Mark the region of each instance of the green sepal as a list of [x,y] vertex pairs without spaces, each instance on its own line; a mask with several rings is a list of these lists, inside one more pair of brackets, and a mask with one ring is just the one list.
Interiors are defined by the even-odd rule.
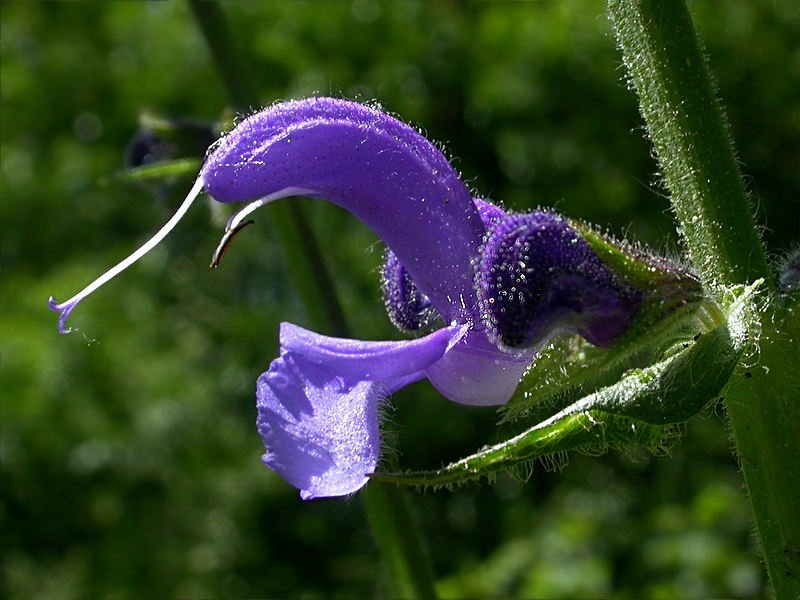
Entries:
[[577,220],[569,219],[570,226],[587,242],[603,261],[617,273],[629,281],[638,288],[647,291],[661,290],[666,287],[674,289],[676,294],[681,293],[692,295],[703,292],[699,279],[687,269],[678,263],[642,250],[629,243],[616,240],[597,231],[594,227]]
[[675,325],[686,321],[687,317],[702,308],[711,321],[721,322],[721,316],[714,304],[706,300],[707,296],[698,277],[680,263],[639,249],[626,242],[621,242],[602,234],[590,226],[575,220],[570,220],[571,225],[592,248],[599,257],[619,276],[647,295],[644,302],[631,326],[610,352],[609,360],[614,360],[617,356],[630,353],[628,348],[631,343],[644,337],[660,339],[664,333],[673,331]]
[[561,334],[539,352],[521,381],[515,394],[502,409],[504,421],[514,419],[533,409],[545,406],[557,406],[589,387],[597,387],[616,379],[627,369],[634,365],[652,361],[655,356],[668,353],[678,339],[688,342],[705,323],[711,321],[719,311],[715,304],[700,299],[684,302],[654,297],[647,301],[627,332],[611,350],[596,348],[575,334]]
[[626,243],[609,238],[586,224],[571,219],[570,224],[616,274],[645,293],[643,304],[625,334],[608,350],[596,348],[574,335],[561,334],[539,353],[521,381],[516,394],[503,409],[505,420],[514,419],[534,408],[562,403],[578,393],[587,392],[587,386],[597,387],[615,381],[625,369],[637,364],[648,364],[677,339],[690,339],[699,330],[721,323],[724,319],[717,305],[708,300],[700,282],[691,272],[678,263],[642,251]]

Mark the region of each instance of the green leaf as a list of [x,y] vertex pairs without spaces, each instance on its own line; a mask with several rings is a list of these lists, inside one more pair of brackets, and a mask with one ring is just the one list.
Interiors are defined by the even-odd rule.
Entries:
[[140,182],[144,181],[163,180],[171,178],[187,176],[196,176],[200,169],[203,161],[199,158],[183,158],[172,160],[159,162],[146,165],[123,171],[117,174],[117,178],[125,181]]

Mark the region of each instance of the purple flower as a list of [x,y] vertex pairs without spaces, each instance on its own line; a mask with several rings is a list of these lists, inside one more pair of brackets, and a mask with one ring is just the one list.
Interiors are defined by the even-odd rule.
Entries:
[[266,447],[264,463],[300,490],[303,499],[351,494],[365,485],[381,456],[379,412],[386,397],[407,384],[426,378],[449,400],[468,405],[499,405],[508,401],[536,352],[557,332],[564,330],[580,334],[593,344],[609,348],[626,330],[642,304],[645,293],[609,267],[566,219],[553,213],[508,214],[497,206],[473,197],[442,153],[415,130],[374,108],[342,100],[318,98],[275,105],[246,119],[213,147],[189,196],[172,220],[140,250],[67,303],[49,305],[61,313],[60,326],[63,332],[67,315],[81,299],[148,251],[175,225],[202,189],[222,203],[252,201],[229,221],[227,231],[234,233],[257,207],[288,195],[321,198],[345,208],[369,227],[388,245],[383,287],[387,310],[392,321],[403,330],[418,331],[440,321],[443,327],[409,342],[368,342],[325,337],[284,322],[280,331],[281,353],[257,383],[258,428]]

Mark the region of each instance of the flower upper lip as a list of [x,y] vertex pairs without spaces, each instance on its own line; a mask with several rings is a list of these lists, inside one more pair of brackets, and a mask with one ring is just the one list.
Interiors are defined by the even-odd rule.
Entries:
[[326,98],[314,98],[273,106],[245,120],[216,146],[207,159],[200,175],[207,192],[220,202],[240,202],[268,196],[274,198],[297,194],[297,188],[305,190],[303,194],[327,200],[354,214],[380,237],[409,271],[417,285],[447,321],[463,310],[460,297],[467,306],[474,306],[473,266],[485,229],[468,189],[440,151],[412,128],[377,110],[351,102]]

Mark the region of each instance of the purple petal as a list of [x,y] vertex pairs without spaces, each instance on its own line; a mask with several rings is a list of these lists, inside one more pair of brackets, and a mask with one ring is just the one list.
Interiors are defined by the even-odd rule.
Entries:
[[[391,250],[387,250],[385,258],[383,273],[383,287],[385,306],[390,319],[400,330],[409,332],[424,330],[431,326],[435,319],[440,316],[432,304],[429,298],[422,293],[405,267]],[[486,230],[491,231],[507,214],[504,210],[482,199],[473,200]]]
[[454,344],[458,343],[468,331],[467,325],[455,325],[438,330],[423,338],[400,341],[364,341],[323,336],[289,323],[282,323],[280,333],[281,346],[284,351],[300,353],[309,361],[343,377],[388,382],[423,370],[438,359]]
[[393,252],[387,250],[383,272],[383,280],[382,287],[385,305],[388,315],[393,324],[401,330],[408,332],[424,330],[430,327],[438,315],[429,298],[421,293],[409,274]]
[[397,256],[423,295],[427,296],[447,321],[475,303],[472,261],[477,255],[485,228],[468,190],[440,151],[412,128],[375,109],[352,102],[327,98],[315,98],[276,105],[246,119],[222,140],[207,159],[200,176],[208,193],[220,202],[235,202],[267,197],[271,200],[290,195],[303,195],[323,198],[351,212],[375,232]]
[[508,215],[508,213],[498,206],[486,200],[476,198],[473,200],[479,212],[479,215],[487,231],[490,231]]
[[511,397],[539,347],[510,352],[501,350],[488,339],[486,331],[481,327],[475,327],[453,345],[442,358],[427,369],[426,375],[437,390],[451,401],[467,405],[488,406],[505,404]]
[[285,322],[281,327],[281,355],[259,379],[257,387],[258,428],[265,445],[264,463],[301,491],[302,499],[345,495],[356,491],[368,482],[367,474],[374,471],[380,456],[379,409],[384,398],[401,387],[424,377],[426,368],[435,362],[464,335],[467,326],[454,326],[442,329],[418,340],[397,342],[367,342],[322,336]]

